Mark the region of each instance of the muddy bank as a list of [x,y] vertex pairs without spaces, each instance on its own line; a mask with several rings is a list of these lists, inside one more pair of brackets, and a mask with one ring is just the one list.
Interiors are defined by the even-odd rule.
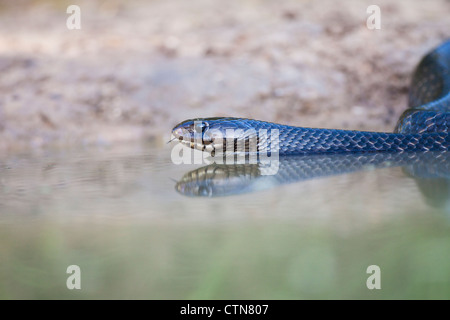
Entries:
[[398,117],[407,106],[407,94],[411,73],[422,55],[448,37],[450,3],[446,1],[378,1],[381,11],[381,30],[368,30],[366,25],[368,1],[341,1],[338,6],[334,1],[213,1],[199,0],[191,1],[171,0],[146,2],[80,1],[82,30],[68,30],[66,26],[66,7],[72,3],[45,1],[6,3],[0,4],[0,150],[9,151],[85,145],[106,145],[134,141],[167,141],[172,126],[186,118],[214,116],[248,117],[304,126],[387,131],[392,131]]

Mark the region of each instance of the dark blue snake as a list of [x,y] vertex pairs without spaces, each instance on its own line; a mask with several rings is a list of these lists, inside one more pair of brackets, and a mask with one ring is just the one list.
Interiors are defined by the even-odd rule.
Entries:
[[[279,149],[279,155],[290,155],[340,153],[439,151],[448,151],[450,147],[449,127],[450,123],[450,41],[446,41],[424,57],[415,70],[410,88],[408,108],[401,116],[393,133],[374,132],[296,127],[250,119],[224,117],[216,118],[202,118],[187,120],[174,127],[172,134],[184,144],[192,148],[207,151],[213,154],[220,150],[235,152],[259,152]],[[251,145],[250,141],[256,141],[256,149]],[[245,150],[241,150],[238,146],[244,146]]]

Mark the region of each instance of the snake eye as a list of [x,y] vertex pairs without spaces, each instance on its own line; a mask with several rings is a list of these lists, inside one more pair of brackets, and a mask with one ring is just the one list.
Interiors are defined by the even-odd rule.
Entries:
[[205,131],[208,127],[210,125],[206,122],[200,121],[196,121],[194,124],[194,131],[197,133],[201,133]]

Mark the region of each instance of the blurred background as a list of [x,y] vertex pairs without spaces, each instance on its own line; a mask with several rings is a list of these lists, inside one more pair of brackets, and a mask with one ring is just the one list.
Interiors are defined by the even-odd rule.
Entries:
[[[407,104],[406,96],[411,73],[422,55],[448,37],[450,3],[444,0],[422,1],[376,1],[381,9],[381,30],[368,30],[366,9],[372,1],[346,0],[337,4],[332,0],[310,1],[306,0],[290,1],[252,0],[210,1],[206,0],[126,1],[2,1],[0,5],[0,150],[6,150],[87,144],[98,145],[152,139],[167,139],[173,126],[185,119],[194,117],[223,116],[248,117],[303,126],[392,131],[396,121]],[[77,4],[81,10],[81,30],[69,30],[66,26],[67,6]]]
[[[407,93],[412,72],[422,56],[450,35],[450,1],[377,0],[381,10],[381,30],[366,29],[367,8],[373,1],[359,0],[331,1],[220,0],[86,1],[0,1],[0,299],[109,298],[193,299],[426,298],[450,298],[450,209],[448,181],[432,182],[429,194],[399,168],[372,170],[302,182],[229,198],[204,199],[187,197],[174,191],[175,181],[198,166],[175,166],[171,161],[169,140],[172,127],[187,118],[217,116],[247,117],[301,126],[390,131],[407,105]],[[73,264],[81,266],[81,290],[66,289],[66,267]],[[373,264],[381,266],[382,290],[368,290],[366,268]],[[66,8],[74,3],[81,8],[81,30],[68,30]]]

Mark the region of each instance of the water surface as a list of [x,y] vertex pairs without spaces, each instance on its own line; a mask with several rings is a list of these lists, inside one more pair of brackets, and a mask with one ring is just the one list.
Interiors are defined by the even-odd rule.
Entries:
[[[450,298],[450,201],[446,154],[425,157],[385,158],[377,156],[339,157],[312,157],[287,161],[280,168],[279,175],[260,177],[257,167],[189,165],[174,165],[170,158],[171,146],[131,145],[111,148],[56,151],[31,155],[4,156],[0,162],[0,298],[97,298],[204,299],[401,298]],[[81,267],[81,290],[68,290],[66,268],[73,263]],[[369,290],[366,285],[368,265],[378,265],[381,269],[381,290]]]

